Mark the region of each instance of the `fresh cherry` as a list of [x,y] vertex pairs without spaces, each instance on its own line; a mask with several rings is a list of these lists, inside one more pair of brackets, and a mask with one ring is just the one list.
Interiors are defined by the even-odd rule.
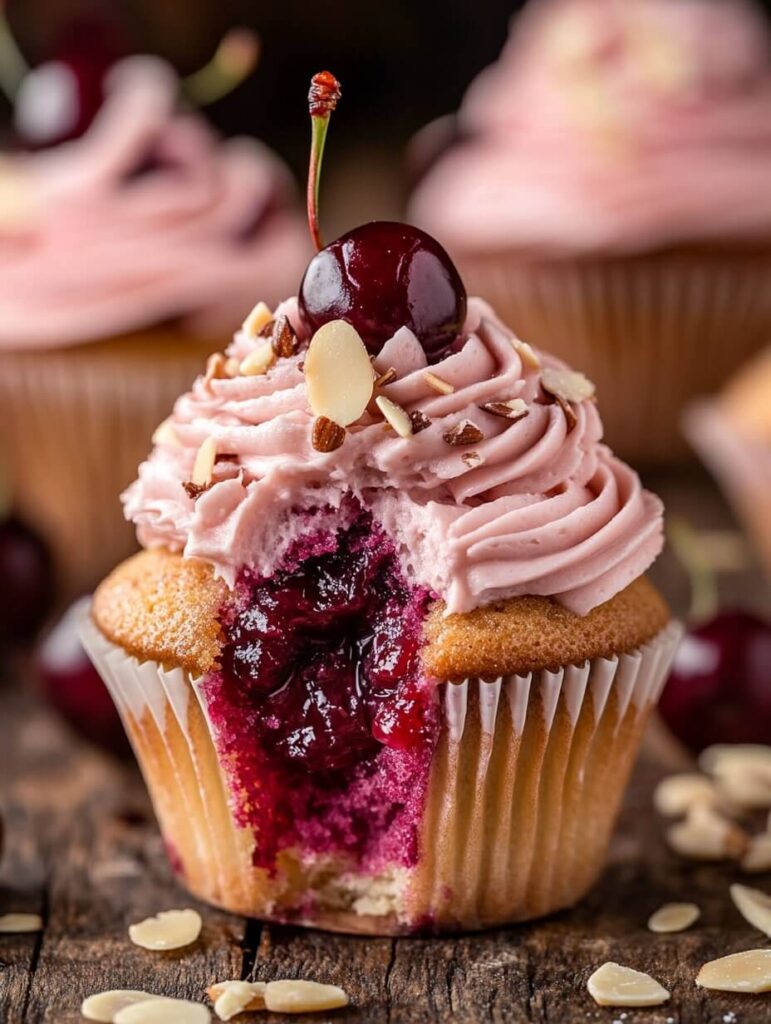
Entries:
[[771,683],[768,676],[771,663],[771,624],[753,615],[737,611],[722,613],[688,632],[679,649],[660,702],[660,712],[672,732],[693,751],[697,752],[714,743],[769,743],[771,739]]
[[309,226],[318,251],[309,264],[299,290],[299,312],[308,331],[313,332],[331,320],[344,319],[355,327],[372,355],[400,328],[406,326],[417,336],[430,360],[437,360],[457,340],[465,320],[467,297],[460,275],[443,247],[428,234],[410,225],[393,222],[373,222],[356,228],[322,248],[318,219],[318,200],[320,172],[329,120],[341,93],[338,82],[328,71],[313,77],[309,97],[313,133],[307,195]]
[[0,523],[0,644],[19,644],[30,640],[40,628],[51,608],[54,595],[54,580],[52,559],[50,553],[41,538],[16,517],[11,516]]

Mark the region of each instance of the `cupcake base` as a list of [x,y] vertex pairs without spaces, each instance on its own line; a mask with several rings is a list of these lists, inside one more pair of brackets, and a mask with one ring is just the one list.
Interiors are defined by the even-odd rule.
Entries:
[[582,897],[601,871],[606,848],[645,722],[659,694],[680,634],[674,623],[634,652],[526,675],[438,684],[441,729],[431,756],[415,864],[385,863],[365,872],[346,853],[310,853],[297,848],[281,850],[272,871],[254,865],[260,829],[240,824],[235,779],[207,710],[206,687],[183,668],[134,659],[89,621],[83,623],[82,639],[115,699],[146,779],[172,862],[188,888],[202,899],[247,916],[362,934],[400,934],[424,930],[470,930],[535,917],[570,905]]

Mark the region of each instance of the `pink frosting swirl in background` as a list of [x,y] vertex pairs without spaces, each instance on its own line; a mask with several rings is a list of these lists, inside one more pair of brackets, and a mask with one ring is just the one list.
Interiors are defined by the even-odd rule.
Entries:
[[311,251],[301,214],[293,210],[294,188],[287,168],[261,144],[244,137],[221,142],[197,113],[178,110],[179,84],[173,68],[153,57],[132,57],[117,65],[108,77],[106,102],[85,137],[40,153],[7,157],[0,168],[0,348],[52,347],[112,336],[178,317],[187,317],[191,329],[232,331],[257,288],[272,302],[295,287]]
[[[323,455],[311,446],[312,421],[301,364],[303,355],[278,360],[265,375],[196,381],[191,392],[178,400],[170,421],[177,442],[157,445],[124,498],[127,516],[137,524],[139,540],[147,547],[166,547],[210,562],[231,585],[245,564],[267,574],[274,570],[292,540],[305,531],[337,525],[346,494],[355,494],[395,540],[408,578],[429,588],[445,600],[448,612],[463,612],[496,599],[524,595],[549,595],[581,615],[606,601],[645,571],[662,547],[662,508],[658,498],[644,491],[636,474],[601,444],[601,423],[593,401],[576,405],[577,423],[571,431],[559,405],[545,403],[538,370],[525,367],[508,330],[481,299],[470,300],[466,345],[431,369],[456,388],[450,395],[438,395],[425,380],[426,357],[414,336],[404,327],[386,344],[375,363],[381,371],[393,365],[399,376],[383,393],[409,411],[420,410],[432,421],[428,428],[404,440],[384,428],[383,421],[364,414],[338,450]],[[209,436],[216,438],[218,455],[214,484],[194,501],[184,491],[199,446]],[[469,447],[450,447],[442,435],[467,417],[484,432],[484,440]],[[522,397],[529,414],[516,422],[482,411],[482,403]],[[242,359],[257,343],[240,332],[228,352]],[[294,299],[280,306],[303,338]],[[543,366],[561,366],[556,360],[542,356]]]
[[497,64],[483,72],[470,88],[459,115],[462,131],[470,137],[442,157],[415,193],[412,211],[414,219],[439,235],[452,248],[519,248],[536,253],[561,254],[588,251],[615,251],[737,238],[768,242],[771,231],[771,42],[761,11],[748,0],[533,0],[518,20]]

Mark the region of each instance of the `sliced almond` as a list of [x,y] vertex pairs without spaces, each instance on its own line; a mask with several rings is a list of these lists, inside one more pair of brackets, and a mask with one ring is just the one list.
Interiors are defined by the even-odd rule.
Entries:
[[541,362],[536,352],[528,343],[523,341],[516,337],[511,338],[512,346],[519,355],[524,367],[538,371],[541,367]]
[[254,349],[241,361],[239,368],[239,373],[244,376],[259,376],[265,374],[275,360],[276,356],[271,341],[265,340],[258,343]]
[[541,382],[543,389],[551,395],[568,403],[579,403],[595,396],[595,386],[584,374],[571,370],[548,367],[542,371]]
[[430,371],[426,371],[423,375],[425,382],[436,392],[443,395],[448,395],[454,393],[456,389],[452,384]]
[[660,781],[654,792],[654,806],[659,813],[668,817],[679,817],[686,814],[693,805],[700,804],[716,807],[720,804],[720,798],[717,788],[713,782],[705,776],[697,773],[683,773],[669,776]]
[[34,933],[42,930],[43,926],[43,921],[41,916],[37,914],[27,913],[8,913],[0,916],[0,934],[11,934]]
[[460,446],[479,443],[484,440],[484,434],[480,428],[469,419],[464,419],[443,434],[443,439],[448,445],[455,446]]
[[152,436],[152,443],[155,445],[162,445],[179,446],[180,442],[172,425],[171,419],[167,418],[156,428]]
[[771,871],[771,833],[766,832],[752,838],[747,851],[741,862],[741,869],[746,873],[762,873]]
[[771,948],[750,950],[722,957],[704,964],[697,975],[696,984],[704,988],[721,991],[751,993],[761,993],[771,991]]
[[373,393],[374,379],[372,366],[366,349],[356,330],[344,320],[336,320],[323,325],[312,338],[305,358],[304,369],[310,407],[316,416],[323,416],[344,427],[358,420],[365,411]]
[[650,931],[663,934],[684,931],[697,921],[700,916],[700,908],[694,903],[674,903],[665,904],[652,914],[648,921],[648,927]]
[[265,326],[272,321],[273,315],[269,308],[264,302],[260,301],[254,307],[243,322],[242,331],[255,338]]
[[207,360],[204,381],[207,386],[213,379],[223,379],[228,376],[227,369],[227,360],[223,353],[217,352],[210,355]]
[[197,940],[202,928],[202,920],[197,911],[190,909],[163,911],[162,912],[129,927],[129,937],[133,943],[146,949],[162,951],[182,948],[191,944]]
[[588,980],[587,987],[591,996],[600,1006],[625,1006],[638,1007],[659,1005],[670,999],[670,993],[649,975],[614,962],[607,962],[597,969]]
[[227,358],[225,369],[228,377],[232,378],[238,376],[240,372],[240,361],[235,357],[232,356]]
[[731,897],[735,905],[746,921],[769,937],[771,937],[771,896],[761,891],[735,882],[730,888]]
[[409,415],[401,406],[384,396],[378,396],[375,400],[376,405],[388,423],[400,437],[407,438],[411,436],[413,432],[412,422]]
[[699,756],[699,765],[706,772],[710,774],[719,774],[725,770],[730,770],[737,766],[748,767],[771,767],[771,746],[759,744],[716,744],[705,749]]
[[209,1010],[201,1004],[190,1001],[165,998],[153,998],[126,1007],[118,1012],[114,1018],[114,1024],[209,1024],[211,1017]]
[[685,819],[667,830],[666,837],[669,844],[675,852],[686,858],[707,861],[729,859],[739,859],[744,853],[748,845],[748,838],[743,830],[707,805],[697,804],[690,807]]
[[88,997],[81,1003],[80,1014],[88,1020],[99,1022],[103,1024],[113,1024],[115,1017],[122,1009],[140,1002],[155,1001],[161,997],[138,990],[108,990]]
[[327,453],[337,450],[344,443],[346,435],[345,429],[327,417],[321,416],[314,421],[311,443],[314,449],[322,453]]
[[191,482],[197,487],[207,487],[212,483],[214,467],[217,455],[217,441],[213,436],[209,436],[201,444],[196,455],[191,476]]
[[244,1012],[260,1010],[265,1008],[264,996],[266,985],[261,982],[249,982],[236,980],[222,982],[211,986],[207,991],[214,1004],[214,1013],[220,1020],[227,1021]]
[[302,980],[281,980],[268,983],[265,990],[265,1006],[269,1011],[287,1013],[309,1013],[335,1009],[347,1005],[349,1001],[347,995],[343,989],[337,986]]
[[715,777],[718,788],[726,800],[741,808],[750,809],[764,809],[771,808],[771,764],[759,763],[755,764],[738,762],[722,767]]
[[527,404],[523,399],[517,398],[508,400],[488,402],[480,406],[482,410],[492,415],[515,421],[523,418],[528,415],[529,409]]

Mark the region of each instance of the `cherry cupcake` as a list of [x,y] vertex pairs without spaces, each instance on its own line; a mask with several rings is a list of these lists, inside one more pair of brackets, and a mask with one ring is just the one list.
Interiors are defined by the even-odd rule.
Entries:
[[[662,545],[662,505],[601,442],[601,426],[589,379],[521,342],[480,299],[469,299],[452,261],[434,239],[409,225],[374,223],[356,229],[316,253],[297,295],[272,310],[259,303],[220,360],[221,374],[200,376],[173,414],[123,501],[145,550],[117,568],[98,589],[82,638],[116,701],[148,783],[173,863],[192,893],[234,912],[344,931],[380,934],[475,928],[542,915],[577,901],[597,877],[645,721],[662,685],[679,634],[662,599],[643,575]],[[312,231],[319,244],[315,205],[318,163],[338,84],[326,73],[314,78],[310,95],[314,132],[310,200]]]
[[113,564],[136,548],[131,531],[117,512],[116,498],[132,479],[148,437],[195,374],[204,357],[237,327],[256,284],[274,302],[294,284],[310,252],[288,170],[266,149],[252,139],[219,140],[198,114],[180,105],[180,82],[171,67],[155,57],[129,57],[113,67],[106,78],[104,103],[84,135],[48,148],[6,155],[1,162],[0,272],[0,437],[18,511],[45,535],[55,552],[63,590],[70,594],[91,588]]
[[[687,454],[678,423],[687,400],[716,389],[738,362],[765,343],[771,334],[771,310],[767,284],[771,263],[771,201],[766,185],[771,167],[771,41],[763,15],[750,0],[625,0],[534,0],[519,18],[498,62],[473,83],[460,110],[454,135],[417,188],[411,207],[411,217],[445,243],[471,288],[485,294],[519,334],[584,367],[601,391],[608,439],[625,457],[665,462]],[[418,138],[415,149],[434,148],[438,128]]]

